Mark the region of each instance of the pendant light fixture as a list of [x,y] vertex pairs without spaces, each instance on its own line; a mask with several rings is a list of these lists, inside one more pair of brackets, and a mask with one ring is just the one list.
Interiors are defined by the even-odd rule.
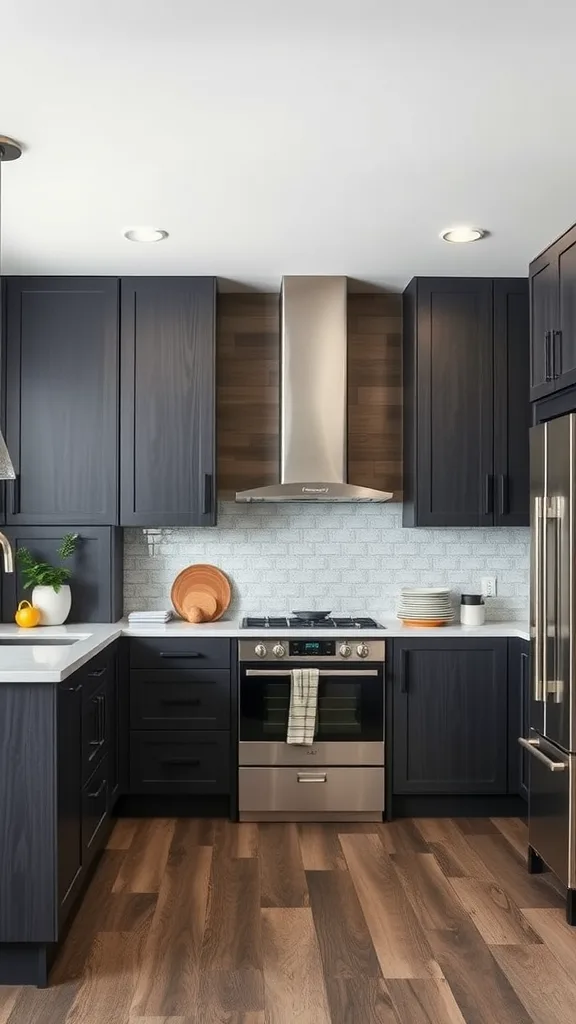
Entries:
[[[2,201],[2,164],[11,161],[18,159],[22,154],[22,148],[16,141],[8,137],[0,135],[0,286],[2,281],[1,272],[1,253]],[[15,471],[3,436],[0,430],[0,480],[15,480],[16,476]]]

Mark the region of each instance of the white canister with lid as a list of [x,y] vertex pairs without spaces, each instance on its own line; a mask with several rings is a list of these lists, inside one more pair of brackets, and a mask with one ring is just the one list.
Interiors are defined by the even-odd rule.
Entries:
[[474,627],[483,625],[485,621],[485,605],[483,596],[479,594],[461,594],[461,616],[460,621],[463,626],[472,626]]

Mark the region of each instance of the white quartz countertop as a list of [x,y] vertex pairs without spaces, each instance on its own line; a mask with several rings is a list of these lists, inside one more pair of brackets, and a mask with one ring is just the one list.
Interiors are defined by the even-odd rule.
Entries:
[[[32,630],[21,629],[14,625],[0,625],[0,683],[13,682],[53,683],[62,681],[122,635],[173,638],[211,637],[255,639],[266,635],[279,638],[334,637],[337,631],[329,629],[295,629],[285,630],[241,629],[239,619],[227,619],[214,623],[194,625],[179,620],[163,625],[129,626],[127,620],[112,624],[79,624],[56,627],[38,627]],[[464,627],[459,624],[436,628],[419,628],[405,627],[397,620],[383,617],[380,621],[386,628],[382,630],[362,629],[338,633],[338,638],[359,637],[379,639],[433,637],[440,639],[447,637],[469,638],[516,637],[529,641],[529,625],[525,622],[489,622],[480,627]],[[78,639],[75,643],[68,645],[60,644],[42,645],[41,640]],[[29,643],[37,639],[39,643]]]

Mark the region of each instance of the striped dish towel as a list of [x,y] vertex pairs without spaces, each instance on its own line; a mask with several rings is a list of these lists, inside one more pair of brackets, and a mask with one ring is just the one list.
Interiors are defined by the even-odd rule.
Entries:
[[286,742],[290,744],[313,745],[316,725],[318,696],[319,669],[309,668],[311,669],[294,669],[291,674],[291,692],[287,736]]

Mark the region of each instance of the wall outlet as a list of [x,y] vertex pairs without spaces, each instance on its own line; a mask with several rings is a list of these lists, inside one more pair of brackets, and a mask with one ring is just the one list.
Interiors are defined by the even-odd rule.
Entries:
[[497,593],[497,577],[485,577],[481,579],[481,593],[486,598],[491,597],[495,597]]

